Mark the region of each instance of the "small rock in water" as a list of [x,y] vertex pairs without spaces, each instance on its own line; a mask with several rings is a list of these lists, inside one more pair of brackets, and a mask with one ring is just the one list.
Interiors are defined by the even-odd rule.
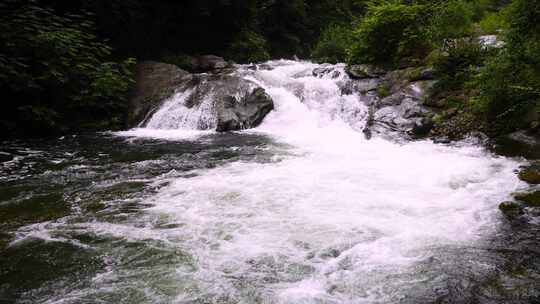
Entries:
[[419,121],[416,122],[412,130],[411,131],[411,135],[418,138],[418,137],[422,137],[427,136],[434,126],[434,123],[432,119],[428,117],[424,117]]
[[540,184],[540,162],[537,163],[529,167],[522,170],[519,174],[519,178],[524,181],[530,184]]
[[515,202],[504,202],[499,205],[500,212],[501,211],[508,218],[515,218],[523,214],[525,214],[521,205]]
[[451,143],[451,141],[448,137],[444,136],[445,137],[438,137],[432,140],[436,144],[447,144]]
[[514,196],[516,200],[524,202],[528,207],[540,207],[540,190],[538,190],[533,192],[527,193],[519,193]]

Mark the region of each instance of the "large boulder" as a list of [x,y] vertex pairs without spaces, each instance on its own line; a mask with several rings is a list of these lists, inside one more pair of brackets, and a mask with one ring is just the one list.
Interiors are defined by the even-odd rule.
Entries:
[[530,131],[532,130],[525,131],[521,130],[501,137],[496,139],[496,144],[495,148],[496,152],[503,155],[512,157],[517,156],[521,156],[530,159],[540,159],[540,134],[538,134],[538,131]]
[[127,116],[127,121],[128,127],[133,127],[144,123],[149,117],[153,113],[160,107],[164,100],[173,95],[177,88],[191,79],[191,74],[181,69],[174,65],[148,61],[137,64],[136,69],[136,84],[131,96],[129,110]]
[[253,82],[237,76],[227,75],[197,75],[198,83],[194,86],[187,105],[191,108],[195,108],[208,107],[210,112],[215,115],[215,124],[209,127],[220,132],[232,131],[257,127],[263,120],[268,113],[274,109],[274,105],[273,101],[263,88]]
[[349,76],[350,78],[355,79],[361,79],[378,78],[386,74],[386,71],[378,67],[371,65],[365,64],[362,64],[358,65],[351,65],[346,67],[346,72]]
[[214,73],[218,73],[223,71],[226,69],[231,67],[231,64],[226,61],[221,57],[213,55],[204,55],[202,56],[194,57],[191,63],[192,67],[192,71],[198,73],[207,73],[209,72]]
[[168,99],[161,109],[152,116],[143,127],[170,129],[183,129],[214,130],[221,132],[231,131],[252,128],[258,126],[269,112],[273,110],[274,104],[270,96],[266,94],[265,90],[253,82],[238,76],[219,74],[193,74],[190,78],[180,84],[176,89],[175,95]]
[[[269,112],[273,110],[275,104],[265,90],[253,82],[240,77],[223,73],[211,73],[191,74],[173,65],[155,62],[143,62],[137,65],[136,87],[133,92],[128,113],[128,127],[178,128],[211,129],[221,132],[251,128],[258,126]],[[225,66],[212,56],[203,56],[207,61],[200,61],[201,67],[217,69]],[[157,124],[153,122],[156,116],[161,117]]]
[[274,109],[274,103],[268,94],[261,88],[255,88],[253,91],[249,92],[239,98],[237,96],[229,95],[224,96],[217,105],[217,126],[216,131],[221,132],[245,129],[255,127],[259,125],[267,114]]

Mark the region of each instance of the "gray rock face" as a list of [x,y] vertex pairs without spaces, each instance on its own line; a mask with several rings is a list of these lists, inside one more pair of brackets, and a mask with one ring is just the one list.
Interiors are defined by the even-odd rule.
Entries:
[[322,67],[316,68],[311,72],[313,76],[318,78],[322,78],[326,76],[330,76],[330,78],[335,79],[340,77],[341,76],[341,72],[340,71],[335,69],[332,65],[327,66],[323,65]]
[[364,64],[360,64],[362,65],[353,65],[349,66],[346,68],[346,72],[349,76],[350,78],[355,79],[360,79],[377,78],[382,76],[387,73],[386,72],[386,71],[380,68],[370,65]]
[[230,95],[224,96],[217,106],[217,126],[216,131],[221,132],[245,129],[255,127],[259,125],[267,114],[274,109],[274,103],[268,94],[261,88],[255,88],[254,90],[240,98]]
[[[129,127],[152,125],[159,128],[191,128],[205,130],[214,129],[221,132],[245,129],[258,126],[267,114],[274,109],[274,103],[265,90],[253,82],[236,76],[221,74],[190,74],[172,65],[153,62],[145,62],[138,66],[137,88],[134,92],[129,111],[130,123]],[[164,103],[168,99],[166,112],[175,114],[173,115],[163,114],[160,109],[156,124],[153,115]],[[183,97],[176,102],[176,97],[183,94]]]
[[532,132],[522,131],[518,131],[497,139],[496,152],[503,155],[512,157],[517,156],[521,156],[530,159],[540,159],[540,132],[536,131]]
[[[419,79],[411,80],[409,70],[399,70],[387,72],[381,69],[368,65],[357,65],[347,67],[346,72],[352,79],[341,87],[342,94],[360,93],[364,102],[370,106],[370,113],[369,122],[363,131],[368,139],[373,133],[393,137],[392,133],[414,138],[419,138],[428,135],[434,125],[432,118],[434,114],[431,110],[423,105],[423,101],[428,98],[429,90],[434,84],[432,71],[427,69],[421,73]],[[382,97],[380,92],[386,92]]]
[[187,72],[174,65],[156,62],[152,62],[148,61],[139,63],[136,68],[136,85],[131,95],[127,121],[129,127],[133,127],[145,122],[147,118],[159,108],[165,99],[173,95],[178,87],[190,80],[192,76]]
[[192,70],[197,73],[218,72],[230,67],[231,65],[221,57],[213,55],[206,55],[202,56],[196,57],[192,59]]
[[193,90],[186,103],[187,108],[201,107],[204,100],[211,99],[211,107],[216,119],[216,125],[211,127],[220,132],[230,131],[253,128],[259,125],[267,114],[274,109],[274,105],[273,101],[263,88],[261,88],[254,83],[237,76],[223,75],[196,75],[192,83],[183,90],[191,89]]

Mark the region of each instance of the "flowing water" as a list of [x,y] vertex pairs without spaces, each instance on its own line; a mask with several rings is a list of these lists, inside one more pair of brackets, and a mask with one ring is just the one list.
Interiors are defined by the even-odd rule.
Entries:
[[211,107],[195,110],[184,108],[185,94],[178,94],[150,119],[148,127],[119,133],[73,136],[47,141],[5,142],[2,149],[16,157],[0,168],[0,249],[0,303],[405,303],[531,303],[538,298],[538,258],[535,229],[538,223],[527,223],[527,237],[517,238],[496,207],[524,185],[515,176],[520,160],[499,157],[468,141],[453,145],[436,145],[429,141],[391,141],[377,137],[368,141],[360,131],[366,123],[368,110],[361,96],[340,94],[339,83],[347,79],[340,66],[334,67],[341,76],[313,77],[312,72],[316,65],[303,62],[278,61],[267,63],[272,69],[240,68],[239,74],[264,87],[274,100],[276,109],[254,130],[224,134],[194,130],[203,121],[212,126]]

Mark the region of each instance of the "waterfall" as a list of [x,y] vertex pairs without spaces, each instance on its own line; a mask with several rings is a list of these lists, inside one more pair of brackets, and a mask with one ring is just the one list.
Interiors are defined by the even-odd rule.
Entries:
[[[258,130],[269,132],[286,133],[306,131],[310,129],[342,125],[357,131],[362,130],[365,126],[368,115],[368,109],[367,104],[370,98],[351,91],[344,93],[344,87],[348,85],[350,80],[344,70],[344,65],[325,66],[318,75],[315,71],[321,66],[311,63],[280,60],[267,63],[254,69],[253,66],[239,66],[233,76],[245,80],[250,88],[257,86],[264,88],[274,102],[275,108],[273,112],[265,118],[263,124]],[[209,88],[202,89],[200,84],[193,87],[189,87],[179,92],[164,102],[160,109],[154,113],[145,126],[146,130],[140,130],[146,133],[150,130],[156,130],[156,134],[164,130],[192,131],[197,130],[212,130],[216,128],[217,121],[216,100],[223,94],[230,94],[228,90],[223,90],[228,84],[222,84],[220,79],[209,81]],[[192,103],[194,98],[198,98],[198,102]]]
[[[489,277],[498,266],[497,250],[485,250],[504,224],[496,206],[522,185],[513,172],[521,165],[518,161],[496,156],[469,142],[441,145],[425,140],[387,140],[384,132],[393,132],[389,127],[368,141],[362,132],[371,118],[382,124],[412,126],[417,116],[406,116],[415,105],[413,97],[405,96],[401,105],[390,99],[374,106],[373,80],[353,83],[344,70],[344,65],[319,65],[307,62],[272,61],[258,66],[239,66],[232,76],[204,76],[208,81],[176,93],[150,119],[145,127],[115,134],[133,139],[132,149],[144,149],[150,159],[134,162],[143,156],[138,154],[117,170],[139,181],[142,175],[149,186],[144,197],[131,192],[124,200],[104,197],[107,209],[88,219],[65,220],[56,225],[30,227],[19,232],[20,239],[41,235],[61,239],[84,232],[101,240],[90,244],[101,250],[110,262],[106,272],[96,275],[91,284],[49,303],[80,303],[84,299],[120,299],[129,294],[134,302],[155,303],[427,303],[440,301],[442,295],[453,295],[458,287],[466,302],[476,294],[475,283]],[[262,88],[273,100],[274,108],[256,128],[225,134],[213,131],[219,118],[216,100],[225,93],[238,103],[255,88]],[[142,207],[139,213],[129,213],[138,200]],[[108,165],[94,176],[101,176],[112,167]],[[114,183],[122,182],[120,175],[112,174]],[[416,94],[420,86],[412,86],[412,94]]]

